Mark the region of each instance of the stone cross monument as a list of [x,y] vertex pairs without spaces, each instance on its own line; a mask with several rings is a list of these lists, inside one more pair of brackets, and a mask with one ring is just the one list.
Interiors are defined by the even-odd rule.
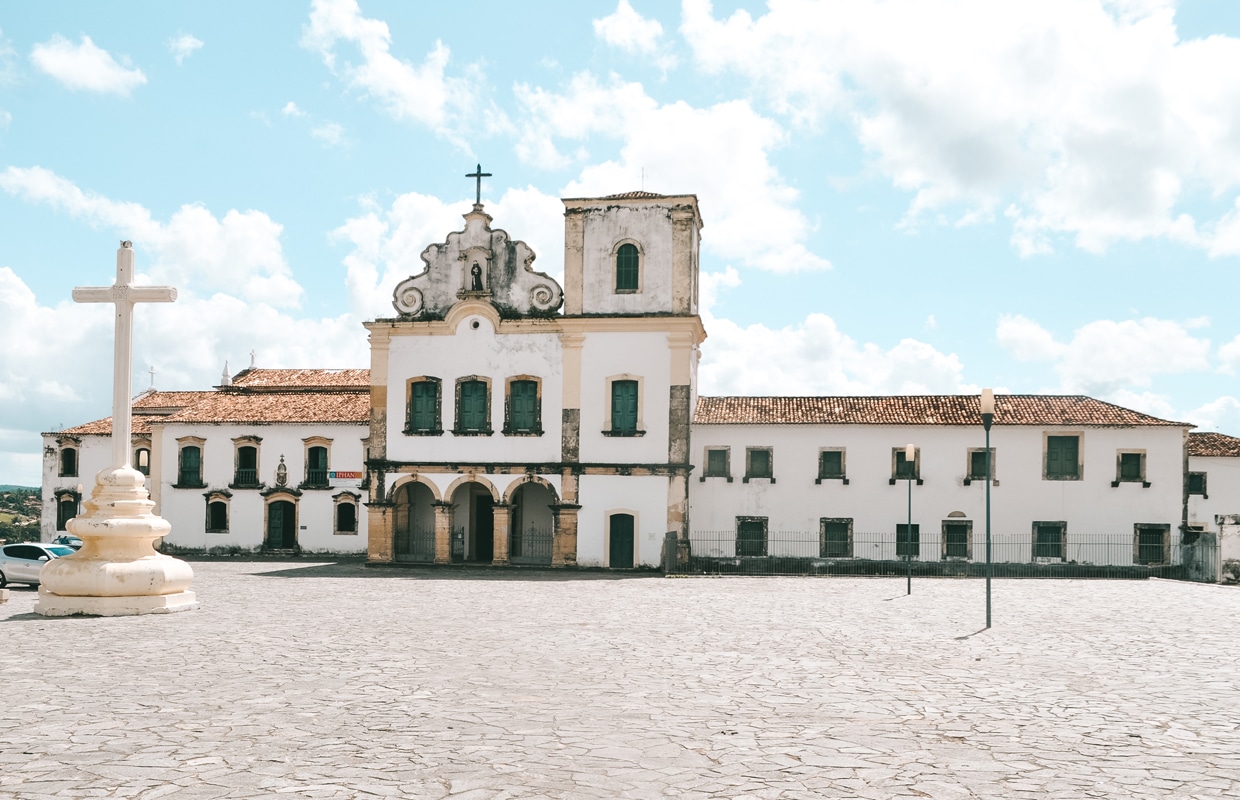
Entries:
[[133,313],[135,303],[175,301],[177,291],[171,287],[135,286],[132,242],[124,241],[118,250],[116,280],[112,287],[73,289],[74,301],[113,303],[115,310],[115,335],[111,465],[97,474],[91,496],[84,504],[85,512],[67,523],[67,530],[83,539],[83,547],[75,554],[48,562],[40,572],[39,598],[34,611],[45,616],[93,615],[112,616],[183,611],[198,607],[193,591],[187,591],[194,575],[188,563],[155,552],[153,542],[171,531],[169,522],[151,513],[155,505],[145,487],[145,476],[131,466],[131,405]]

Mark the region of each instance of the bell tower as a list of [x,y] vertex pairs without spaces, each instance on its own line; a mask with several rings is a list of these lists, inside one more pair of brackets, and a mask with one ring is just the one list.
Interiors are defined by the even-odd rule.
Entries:
[[599,198],[565,199],[565,315],[606,316],[665,315],[690,316],[698,314],[698,257],[702,223],[695,195],[661,195],[641,190]]

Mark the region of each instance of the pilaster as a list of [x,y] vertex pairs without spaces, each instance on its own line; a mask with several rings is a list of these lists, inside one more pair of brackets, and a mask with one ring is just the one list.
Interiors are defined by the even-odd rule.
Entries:
[[391,563],[394,559],[394,545],[393,508],[392,504],[379,502],[371,502],[367,504],[368,524],[367,530],[368,548],[368,555],[367,560],[372,563]]
[[568,209],[565,214],[565,252],[564,267],[565,285],[564,289],[565,311],[566,315],[578,315],[582,313],[583,305],[584,217],[581,209]]
[[493,506],[493,565],[506,565],[509,561],[509,538],[511,526],[511,516],[514,505],[498,503]]
[[446,564],[451,563],[451,538],[452,506],[451,502],[433,502],[435,537],[435,553],[434,564]]
[[578,513],[581,506],[574,503],[562,503],[551,507],[553,514],[554,524],[552,548],[552,566],[576,566]]

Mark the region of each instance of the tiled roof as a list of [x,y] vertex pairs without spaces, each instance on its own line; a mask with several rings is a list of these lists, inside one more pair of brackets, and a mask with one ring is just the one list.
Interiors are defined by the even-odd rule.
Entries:
[[277,391],[281,389],[305,390],[310,389],[369,390],[370,384],[369,369],[264,369],[250,368],[238,373],[232,380],[232,386],[261,391]]
[[369,419],[369,394],[346,392],[303,392],[240,394],[218,392],[211,394],[195,405],[160,420],[167,423],[236,423],[240,424],[289,423],[335,423],[366,424]]
[[645,199],[660,198],[665,196],[660,194],[644,191],[631,191],[627,192],[608,195],[601,199]]
[[[975,395],[912,395],[867,397],[699,397],[693,424],[827,424],[980,425],[979,397]],[[1085,396],[1025,395],[996,395],[995,425],[1168,426],[1192,426],[1188,423],[1164,420]]]
[[1219,457],[1240,457],[1240,438],[1216,432],[1195,432],[1189,434],[1188,451],[1190,456]]
[[[216,394],[209,391],[148,391],[133,399],[132,432],[136,434],[150,434],[150,421],[162,419],[167,415],[192,405],[204,398]],[[111,416],[45,435],[99,435],[110,436],[112,432],[112,419]]]

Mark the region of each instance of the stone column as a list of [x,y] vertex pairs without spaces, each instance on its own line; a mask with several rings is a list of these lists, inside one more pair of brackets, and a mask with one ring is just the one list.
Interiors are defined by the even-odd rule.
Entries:
[[389,563],[394,561],[394,507],[391,503],[381,502],[371,502],[367,504],[368,522],[368,561],[372,563]]
[[572,503],[564,503],[552,506],[554,524],[552,550],[552,566],[575,566],[577,554],[577,534],[578,512],[582,506]]
[[448,502],[433,502],[435,533],[435,564],[446,564],[451,563],[451,545],[452,503]]
[[493,509],[493,565],[507,565],[509,561],[509,542],[513,504],[494,504]]

